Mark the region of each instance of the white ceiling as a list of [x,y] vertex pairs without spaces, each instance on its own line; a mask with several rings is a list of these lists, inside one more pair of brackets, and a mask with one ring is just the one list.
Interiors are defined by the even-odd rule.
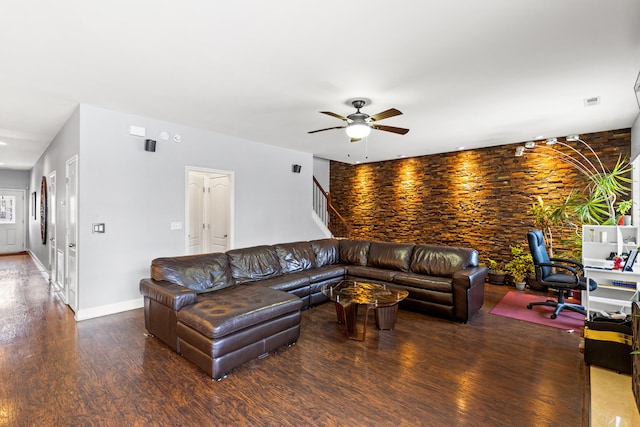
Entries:
[[[79,103],[151,117],[311,153],[319,157],[349,162],[393,159],[401,155],[412,156],[525,141],[536,138],[630,127],[640,110],[633,89],[640,70],[640,0],[461,0],[365,1],[243,0],[227,1],[111,0],[107,1],[65,0],[3,0],[0,4],[0,142],[0,168],[30,169]],[[351,145],[342,129],[312,134],[307,131],[344,124],[338,119],[317,113],[326,110],[345,116],[355,111],[346,101],[361,96],[373,101],[362,110],[370,115],[395,106],[405,114],[379,123],[412,129],[405,136],[374,130],[366,141]],[[584,107],[584,98],[601,97],[601,105]]]

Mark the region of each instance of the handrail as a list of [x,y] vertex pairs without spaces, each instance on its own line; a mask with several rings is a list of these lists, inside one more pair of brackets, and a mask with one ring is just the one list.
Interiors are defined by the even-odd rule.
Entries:
[[[351,236],[351,228],[347,221],[342,217],[332,204],[330,194],[326,192],[314,175],[313,180],[315,185],[314,188],[313,206],[315,211],[329,229],[334,236],[350,238]],[[335,221],[331,221],[332,216],[338,219],[344,230],[345,236],[339,236],[341,233],[335,228]]]

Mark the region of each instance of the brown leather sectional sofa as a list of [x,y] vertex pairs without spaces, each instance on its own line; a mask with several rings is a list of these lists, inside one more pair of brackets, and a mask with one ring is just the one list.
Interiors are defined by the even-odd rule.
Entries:
[[145,326],[147,330],[216,379],[223,377],[233,368],[251,359],[265,355],[282,346],[295,343],[299,337],[301,310],[328,300],[321,292],[323,286],[347,279],[386,284],[409,292],[408,298],[401,302],[401,307],[466,323],[482,306],[487,268],[478,266],[478,252],[472,249],[432,245],[379,242],[356,240],[321,239],[309,242],[298,242],[231,250],[225,253],[218,253],[154,259],[151,266],[151,277],[140,281],[140,290],[144,297]]

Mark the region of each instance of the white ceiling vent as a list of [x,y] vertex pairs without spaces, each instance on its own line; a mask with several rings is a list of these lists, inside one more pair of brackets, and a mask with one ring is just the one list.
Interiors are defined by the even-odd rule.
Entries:
[[595,106],[600,104],[601,99],[598,95],[597,97],[593,97],[587,98],[584,99],[584,106],[586,107]]

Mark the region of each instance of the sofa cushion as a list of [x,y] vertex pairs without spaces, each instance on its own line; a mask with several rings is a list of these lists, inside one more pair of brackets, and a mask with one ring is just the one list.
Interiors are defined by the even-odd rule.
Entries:
[[366,266],[367,264],[367,257],[370,245],[370,241],[366,241],[345,239],[339,241],[339,257],[341,263]]
[[345,274],[345,267],[340,265],[327,265],[329,266],[319,267],[305,272],[308,276],[311,283],[315,283],[324,281],[328,279],[337,278],[342,278]]
[[231,271],[226,254],[220,253],[205,254],[162,258],[154,259],[151,264],[151,278],[158,281],[168,281],[186,287],[199,293],[218,290],[230,286],[235,285],[235,281],[232,276]]
[[321,267],[328,265],[338,264],[340,262],[339,255],[339,244],[337,239],[318,239],[310,242],[316,257],[316,267]]
[[271,277],[277,276],[282,273],[281,269],[280,260],[272,246],[257,246],[248,248],[238,249],[227,251],[232,275],[238,284],[247,282],[260,280]]
[[345,267],[348,278],[352,279],[357,280],[361,278],[366,279],[372,279],[391,282],[394,276],[399,272],[394,270],[390,270],[371,267],[363,266],[357,266],[349,265]]
[[419,274],[398,272],[393,278],[393,283],[417,288],[430,290],[447,293],[453,293],[453,278],[429,276]]
[[416,245],[413,251],[412,260],[410,266],[410,271],[415,273],[435,276],[450,277],[458,271],[473,266],[477,266],[478,258],[478,252],[472,249],[433,245]]
[[260,286],[239,286],[216,292],[204,294],[198,303],[184,308],[177,314],[178,321],[209,338],[223,337],[240,330],[301,309],[302,301],[296,296],[283,292]]
[[279,258],[283,273],[287,273],[311,269],[315,267],[315,254],[311,245],[309,242],[297,242],[295,243],[275,244],[275,250]]
[[289,292],[296,289],[307,287],[310,283],[308,275],[304,272],[296,272],[294,273],[290,273],[262,280],[254,284],[246,285],[251,286],[258,285],[267,287],[278,290]]
[[411,244],[376,242],[371,242],[367,259],[367,265],[372,267],[409,272],[409,270],[413,249],[415,245]]

